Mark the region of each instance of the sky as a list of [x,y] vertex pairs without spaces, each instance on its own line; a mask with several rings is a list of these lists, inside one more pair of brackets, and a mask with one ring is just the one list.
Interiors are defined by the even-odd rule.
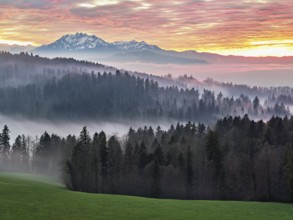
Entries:
[[36,46],[50,43],[64,35],[79,32],[97,35],[107,41],[136,40],[158,45],[162,48],[181,51],[186,50],[196,50],[202,52],[209,52],[213,53],[252,56],[284,56],[293,55],[293,0],[287,0],[154,0],[0,0],[0,43],[19,44],[23,45],[30,44]]

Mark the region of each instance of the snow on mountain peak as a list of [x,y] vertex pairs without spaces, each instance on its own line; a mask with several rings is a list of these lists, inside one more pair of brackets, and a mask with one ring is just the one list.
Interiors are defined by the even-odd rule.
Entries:
[[117,41],[112,44],[114,45],[120,49],[125,50],[138,50],[153,49],[158,48],[157,46],[153,45],[149,45],[145,42],[143,41],[139,42],[134,40],[130,41]]
[[130,41],[118,41],[111,43],[107,42],[100,38],[94,35],[90,35],[83,33],[77,33],[73,34],[68,34],[61,37],[61,38],[54,42],[48,45],[46,45],[40,48],[49,49],[69,50],[71,51],[76,50],[95,49],[99,49],[124,50],[132,50],[130,51],[145,50],[158,49],[158,47],[154,45],[150,45],[143,41],[139,42],[134,40]]
[[86,49],[91,49],[99,47],[105,47],[109,46],[108,43],[101,39],[93,35],[89,35],[82,33],[75,33],[77,34],[68,35],[70,34],[65,35],[56,41],[51,44],[47,45],[50,47],[54,49],[77,50]]

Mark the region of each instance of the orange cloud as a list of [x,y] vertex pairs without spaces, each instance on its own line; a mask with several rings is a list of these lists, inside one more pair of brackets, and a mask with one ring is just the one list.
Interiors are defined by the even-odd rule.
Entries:
[[[293,55],[292,37],[293,33],[293,16],[292,12],[293,2],[289,0],[238,0],[177,0],[173,1],[137,0],[48,0],[41,1],[32,0],[3,0],[0,4],[0,39],[27,42],[32,42],[37,45],[51,42],[65,34],[75,32],[87,32],[103,38],[108,41],[121,40],[144,40],[152,44],[156,44],[167,49],[186,50],[191,49],[228,54],[261,55],[275,55],[270,53],[276,53],[276,55]],[[254,42],[272,42],[269,44],[258,44]]]

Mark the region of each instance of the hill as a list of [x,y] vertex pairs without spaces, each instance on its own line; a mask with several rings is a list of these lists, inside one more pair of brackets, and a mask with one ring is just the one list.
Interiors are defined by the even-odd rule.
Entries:
[[67,191],[61,186],[48,181],[44,178],[37,178],[33,176],[23,175],[19,176],[10,174],[0,174],[0,218],[5,220],[24,219],[44,219],[55,219],[53,220],[66,219],[77,220],[84,219],[122,219],[161,219],[186,219],[217,220],[221,219],[230,220],[238,219],[255,220],[286,220],[292,219],[293,213],[293,206],[290,204],[270,203],[248,202],[208,201],[193,201],[171,200],[151,199],[136,197],[112,195],[90,194]]

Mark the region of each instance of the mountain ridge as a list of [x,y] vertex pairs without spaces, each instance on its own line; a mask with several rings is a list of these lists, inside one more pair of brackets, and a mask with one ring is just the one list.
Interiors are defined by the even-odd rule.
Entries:
[[276,57],[272,56],[264,57],[253,57],[229,55],[222,55],[214,53],[204,52],[199,52],[195,50],[176,51],[174,50],[166,50],[156,45],[149,44],[144,41],[138,41],[134,40],[128,41],[119,41],[109,42],[95,35],[90,35],[85,33],[77,32],[78,33],[64,35],[52,43],[36,47],[21,47],[0,45],[0,50],[6,50],[14,53],[25,52],[32,52],[39,55],[52,58],[55,57],[72,57],[76,59],[84,59],[96,62],[119,62],[123,63],[128,62],[135,62],[161,64],[179,64],[183,65],[192,64],[227,64],[231,63],[244,64],[293,64],[293,56]]
[[133,50],[144,49],[161,49],[157,46],[148,44],[144,41],[138,41],[134,40],[128,41],[120,41],[108,42],[94,35],[89,35],[84,33],[80,33],[78,32],[75,34],[68,34],[63,36],[57,40],[52,43],[38,47],[37,50],[41,50],[60,49],[69,50],[92,49],[98,49],[105,48],[115,50],[127,50],[131,49]]
[[76,58],[82,54],[86,53],[91,54],[89,58],[96,57],[96,61],[115,62],[136,62],[162,64],[180,64],[184,65],[189,64],[226,64],[230,63],[261,64],[282,64],[293,63],[293,56],[285,57],[276,57],[272,56],[268,57],[252,57],[228,55],[223,55],[205,52],[199,52],[195,50],[187,50],[183,51],[167,50],[163,49],[156,45],[149,44],[144,41],[138,41],[134,40],[128,41],[120,41],[108,42],[94,35],[89,35],[85,33],[66,34],[51,44],[44,45],[35,49],[33,51],[42,55],[48,55],[45,53],[52,53],[57,52],[61,55],[66,56],[68,52],[73,53],[72,56]]
[[97,60],[107,61],[130,62],[156,63],[161,64],[173,63],[176,64],[203,64],[208,63],[204,60],[191,58],[189,57],[182,57],[178,58],[170,54],[166,54],[163,49],[156,45],[149,44],[144,41],[138,41],[134,40],[128,41],[120,41],[108,42],[94,35],[90,35],[83,33],[76,32],[78,33],[68,35],[70,34],[65,35],[53,42],[49,44],[38,47],[33,50],[35,53],[46,56],[49,56],[55,53],[62,56],[66,56],[70,55],[76,58],[83,58],[90,59],[85,55],[90,55],[90,58],[97,56]]

